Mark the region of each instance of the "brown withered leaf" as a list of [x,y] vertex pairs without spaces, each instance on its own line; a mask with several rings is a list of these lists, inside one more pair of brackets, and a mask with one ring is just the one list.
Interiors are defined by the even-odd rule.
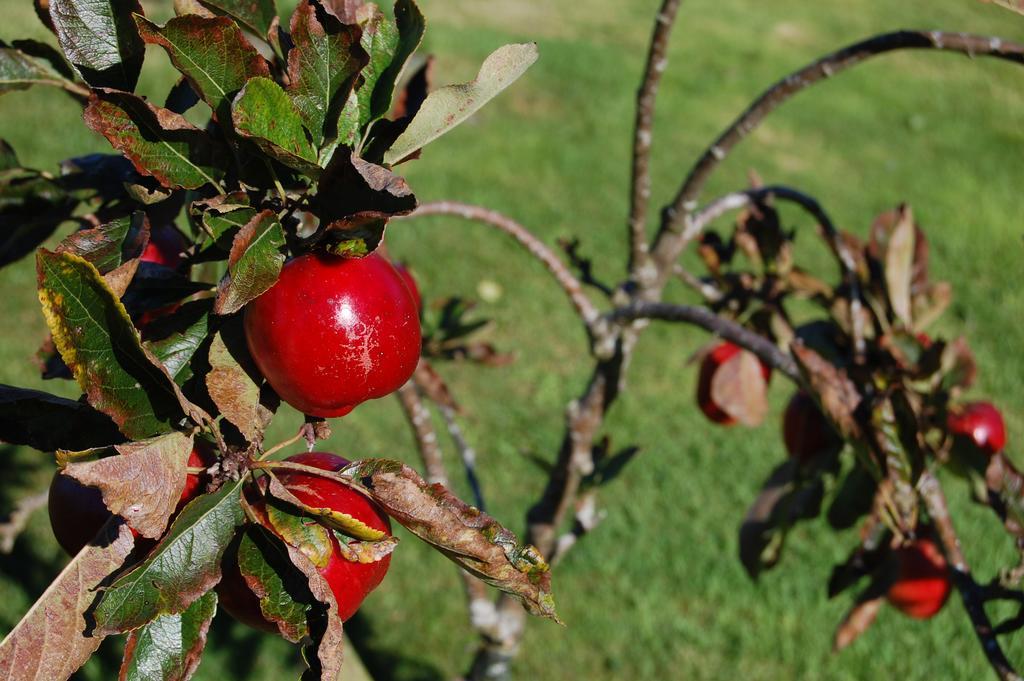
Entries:
[[860,439],[862,431],[855,414],[861,399],[856,387],[847,375],[845,370],[837,367],[826,360],[822,356],[799,341],[792,343],[791,350],[796,360],[826,415],[846,441]]
[[903,204],[898,210],[898,218],[889,235],[885,251],[885,273],[886,285],[890,303],[894,314],[908,329],[912,326],[911,289],[914,271],[915,239],[916,229],[910,208]]
[[342,537],[338,537],[340,554],[348,561],[366,564],[379,561],[392,553],[400,542],[397,537],[390,536],[378,541],[367,541],[353,540],[347,541]]
[[157,539],[166,529],[168,520],[177,506],[186,482],[188,459],[193,447],[193,436],[174,432],[160,437],[114,446],[117,454],[95,460],[68,464],[62,472],[85,485],[99,488],[105,504],[111,512],[126,519],[131,527],[147,538]]
[[133,279],[138,269],[140,261],[139,259],[133,259],[103,275],[104,280],[118,298],[122,298]]
[[386,168],[366,161],[353,154],[336,153],[320,180],[318,196],[320,219],[328,230],[352,230],[366,224],[410,213],[417,207],[417,201],[406,181]]
[[916,330],[925,329],[941,316],[952,302],[953,294],[952,286],[947,282],[940,282],[930,283],[919,292],[915,292],[912,302],[913,310],[913,316]]
[[437,404],[447,407],[461,414],[461,409],[455,400],[444,380],[428,360],[421,358],[414,373],[413,378],[416,384],[430,400]]
[[488,515],[464,503],[440,484],[429,485],[410,467],[399,462],[380,459],[356,461],[342,471],[349,475],[394,519],[419,538],[435,547],[444,555],[474,576],[493,586],[518,598],[530,613],[558,621],[551,590],[549,566],[534,546],[520,544],[516,536]]
[[119,520],[110,520],[93,541],[78,553],[0,644],[0,678],[4,681],[52,681],[69,678],[98,648],[103,637],[93,633],[85,615],[96,598],[96,591],[110,575],[121,567],[135,544],[129,527]]
[[358,11],[364,4],[364,0],[323,0],[323,4],[325,8],[339,18],[344,24],[358,24]]
[[973,353],[964,337],[960,337],[946,344],[941,357],[941,370],[944,375],[943,384],[947,390],[958,389],[968,389],[973,385],[977,374],[977,367]]
[[881,607],[885,602],[883,597],[876,597],[858,601],[846,615],[835,632],[833,647],[833,652],[839,652],[854,642],[874,622]]
[[[263,432],[263,421],[260,417],[260,387],[246,368],[247,361],[244,338],[236,342],[238,334],[230,334],[227,328],[216,333],[211,343],[209,354],[210,371],[205,378],[207,389],[211,398],[225,418],[238,428],[249,442],[256,442]],[[226,331],[229,334],[227,340],[232,341],[230,348],[225,336]],[[236,355],[243,355],[241,361]]]
[[711,385],[711,395],[713,402],[737,422],[749,426],[756,426],[763,422],[768,410],[767,393],[767,385],[760,360],[752,353],[743,349],[732,356],[715,371]]

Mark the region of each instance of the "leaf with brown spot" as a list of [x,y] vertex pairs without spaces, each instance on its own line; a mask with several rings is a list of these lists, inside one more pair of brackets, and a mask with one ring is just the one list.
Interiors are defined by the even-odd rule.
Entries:
[[[327,527],[338,531],[357,539],[370,542],[383,540],[388,537],[385,532],[372,528],[349,514],[343,513],[328,507],[318,507],[302,502],[283,485],[277,477],[271,473],[267,478],[267,492],[274,498],[298,509],[301,513],[317,519]],[[288,462],[284,462],[279,468],[296,470],[314,475],[319,474],[320,470],[313,467]]]
[[7,681],[55,681],[69,678],[99,647],[104,635],[93,631],[85,614],[96,600],[96,591],[110,575],[121,567],[134,546],[134,539],[128,527],[118,519],[107,523],[94,540],[78,553],[0,644],[0,679]]
[[[211,343],[209,353],[210,372],[204,378],[210,396],[224,417],[239,429],[249,442],[257,442],[262,434],[263,426],[260,416],[260,385],[254,380],[252,371],[245,368],[243,364],[250,364],[244,340],[240,333],[232,333],[228,330],[231,347],[225,342],[225,329],[215,334]],[[240,361],[236,355],[243,355]]]
[[711,384],[711,399],[736,422],[749,426],[756,426],[763,422],[768,410],[767,393],[767,383],[760,360],[753,353],[741,349],[715,370]]
[[207,421],[209,416],[186,398],[160,362],[145,348],[124,307],[91,263],[72,253],[55,254],[41,248],[37,255],[38,292],[44,315],[61,356],[74,375],[92,406],[110,416],[127,437],[137,439],[171,431],[188,418],[199,424]]
[[217,594],[211,590],[182,613],[162,616],[130,634],[126,643],[119,681],[186,681],[191,678],[199,665],[210,625],[216,612]]
[[214,309],[215,314],[225,315],[234,313],[272,287],[279,277],[285,258],[280,249],[285,243],[283,228],[274,211],[266,210],[253,217],[235,236],[228,261],[228,273],[219,286]]
[[131,527],[147,538],[157,539],[166,531],[168,521],[178,504],[186,482],[188,459],[193,447],[193,436],[175,432],[160,437],[115,446],[116,455],[78,463],[69,463],[62,473],[88,486],[96,487],[101,491],[104,503],[111,512],[126,519]]
[[363,160],[354,154],[339,154],[335,156],[322,176],[317,197],[320,218],[327,230],[351,230],[368,223],[410,213],[417,207],[417,201],[405,180],[385,168]]
[[520,544],[516,536],[488,515],[464,503],[440,484],[429,485],[411,468],[399,462],[381,459],[371,459],[352,463],[341,472],[350,477],[377,502],[385,512],[414,534],[471,574],[489,584],[518,598],[531,614],[558,621],[551,590],[549,566],[534,546]]
[[861,398],[854,383],[848,377],[845,370],[837,367],[826,360],[822,356],[799,341],[792,343],[791,350],[795,358],[825,414],[845,440],[860,440],[862,430],[854,414],[860,405]]
[[95,90],[83,117],[89,128],[105,137],[113,147],[124,154],[132,163],[139,173],[152,177],[165,186],[179,188],[194,189],[210,184],[217,186],[224,175],[228,157],[226,148],[209,134],[193,126],[182,116],[166,109],[157,107],[132,94],[110,90]]

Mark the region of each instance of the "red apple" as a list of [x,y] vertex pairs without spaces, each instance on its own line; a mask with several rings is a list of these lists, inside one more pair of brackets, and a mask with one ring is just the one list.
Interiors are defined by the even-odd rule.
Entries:
[[422,298],[416,280],[411,272],[403,263],[395,262],[393,266],[405,283],[415,302],[417,310],[422,310]]
[[139,259],[143,262],[150,262],[176,270],[184,260],[184,253],[189,244],[184,235],[173,225],[167,224],[155,227],[151,230],[150,239]]
[[985,454],[990,456],[1002,451],[1006,444],[1006,434],[1004,421],[1000,411],[990,402],[978,401],[951,408],[947,415],[947,427],[951,435],[967,439],[972,445]]
[[898,566],[897,578],[886,593],[889,603],[908,616],[918,619],[928,619],[940,611],[947,599],[951,590],[951,583],[946,560],[934,542],[927,539],[919,539],[894,551]]
[[[308,473],[283,470],[278,473],[279,480],[303,503],[322,508],[326,507],[350,515],[372,528],[391,534],[390,520],[373,502],[344,484]],[[329,585],[336,600],[340,617],[346,621],[356,612],[368,594],[381,583],[390,565],[390,555],[372,563],[351,562],[341,555],[336,534],[329,532],[333,548],[328,564],[318,570]],[[223,578],[218,586],[219,604],[236,619],[252,627],[271,633],[277,633],[277,627],[263,617],[258,600],[242,577],[236,562],[229,551],[223,565]],[[320,451],[288,457],[288,461],[329,471],[342,470],[350,461],[336,455]],[[259,510],[263,502],[259,500],[253,504]]]
[[815,402],[810,396],[801,391],[796,393],[791,399],[786,408],[783,421],[783,438],[789,456],[803,463],[808,463],[821,454],[838,446],[841,440]]
[[[58,471],[51,482],[48,500],[48,509],[52,530],[57,541],[68,555],[74,556],[92,540],[112,515],[104,503],[99,489],[85,485]],[[189,473],[175,513],[179,511],[189,501],[198,496],[207,482],[207,475],[200,473]],[[189,457],[187,465],[191,468],[205,468],[213,463],[213,455],[204,442],[195,447]]]
[[387,396],[402,386],[412,374],[420,357],[421,334],[417,304],[398,271],[386,260],[374,253],[363,258],[347,258],[326,254],[306,254],[286,263],[275,286],[245,307],[245,331],[251,354],[263,375],[284,401],[306,414],[322,417],[341,417],[366,400]]
[[[712,385],[715,374],[721,366],[740,351],[740,347],[730,342],[722,342],[704,357],[700,370],[697,389],[697,399],[698,405],[707,418],[713,422],[724,425],[732,425],[736,420],[712,399]],[[761,362],[762,373],[766,381],[770,378],[772,368]]]

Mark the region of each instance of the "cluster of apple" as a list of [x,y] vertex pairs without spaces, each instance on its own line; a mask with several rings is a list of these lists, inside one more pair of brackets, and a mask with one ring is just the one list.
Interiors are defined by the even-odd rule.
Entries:
[[[245,316],[245,331],[251,355],[262,373],[281,398],[306,415],[321,417],[342,417],[363,401],[386,396],[401,387],[412,375],[420,355],[420,292],[409,270],[374,253],[359,259],[311,252],[292,259],[284,266],[278,283],[248,306]],[[88,487],[58,472],[52,480],[49,497],[49,517],[58,544],[73,557],[96,535],[111,516],[97,487]],[[290,469],[277,473],[278,480],[302,503],[349,515],[373,529],[391,534],[390,520],[372,501],[337,481]],[[318,569],[333,591],[343,621],[354,615],[365,597],[379,585],[389,567],[390,555],[369,564],[345,559],[334,533],[328,533],[332,546],[331,558]],[[229,551],[218,590],[221,605],[239,621],[271,633],[278,629],[261,614],[259,600],[245,582]],[[186,238],[174,227],[167,225],[155,231],[140,260],[175,270],[185,263]],[[205,471],[217,461],[211,444],[199,439],[188,460],[189,474],[178,504],[177,511],[203,492],[208,481]],[[333,472],[348,466],[348,460],[330,453],[316,452],[288,457],[289,462]],[[142,328],[175,307],[142,312],[135,321]],[[149,551],[154,542],[140,540],[137,551]],[[265,501],[254,498],[250,505],[265,512]]]
[[[930,618],[941,610],[952,588],[947,562],[936,544],[929,538],[919,538],[896,549],[893,556],[896,573],[886,593],[889,603],[908,616],[920,619]],[[804,466],[841,449],[844,443],[811,395],[799,390],[790,400],[784,412],[782,428],[783,439],[788,456]],[[948,408],[945,427],[956,448],[987,458],[1001,452],[1006,444],[1005,424],[1000,410],[989,402],[977,401]],[[715,375],[722,365],[743,350],[732,342],[721,342],[708,352],[701,363],[697,388],[697,402],[700,409],[711,422],[722,425],[733,425],[735,421],[721,404],[714,402],[711,387]],[[762,363],[762,371],[766,382],[771,374],[770,367]]]

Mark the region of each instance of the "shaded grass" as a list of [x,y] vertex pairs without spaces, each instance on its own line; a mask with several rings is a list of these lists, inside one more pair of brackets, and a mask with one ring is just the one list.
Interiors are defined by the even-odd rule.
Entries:
[[[775,424],[789,388],[776,380],[770,421],[757,431],[711,429],[692,406],[694,373],[685,360],[707,337],[693,330],[655,325],[642,340],[626,395],[611,413],[608,428],[616,446],[640,443],[643,454],[602,497],[609,519],[570,554],[554,580],[565,628],[532,622],[516,670],[518,678],[976,679],[988,674],[959,602],[952,602],[934,621],[918,624],[887,610],[863,640],[837,657],[829,653],[832,631],[849,602],[823,598],[829,569],[855,541],[854,533],[834,535],[818,522],[799,527],[791,537],[781,566],[753,584],[735,558],[737,526],[761,482],[782,455]],[[767,181],[792,184],[818,196],[838,224],[863,234],[875,214],[907,199],[932,239],[932,272],[956,284],[956,301],[939,326],[941,334],[968,334],[980,365],[977,395],[992,395],[1005,409],[1013,445],[1024,437],[1022,340],[1020,153],[1024,139],[1024,71],[1006,64],[918,52],[885,57],[803,94],[776,113],[719,171],[705,198],[743,186],[747,169],[756,168]],[[438,82],[469,79],[485,55],[502,43],[536,39],[543,57],[525,79],[459,129],[429,147],[422,160],[402,168],[421,199],[452,198],[489,205],[522,220],[552,245],[558,236],[578,234],[602,277],[614,283],[622,274],[632,101],[656,2],[424,0],[430,50],[438,55]],[[480,456],[480,472],[492,513],[519,532],[523,510],[544,481],[525,453],[551,458],[559,442],[564,404],[581,390],[589,369],[579,326],[542,269],[509,242],[477,225],[434,218],[393,224],[388,235],[391,252],[410,261],[427,299],[453,294],[473,297],[482,280],[499,283],[505,295],[478,310],[496,321],[492,340],[519,355],[516,365],[493,370],[455,364],[442,369],[466,410],[465,427]],[[820,54],[878,31],[905,27],[946,28],[1024,38],[1024,21],[990,6],[971,2],[829,3],[694,0],[683,5],[655,128],[654,191],[657,203],[667,201],[701,148],[765,86]],[[463,670],[472,646],[457,575],[443,558],[404,534],[389,579],[367,602],[364,622],[350,628],[366,635],[371,668],[401,679],[447,678]],[[42,89],[0,97],[0,136],[12,140],[27,165],[49,168],[66,156],[108,149],[105,142],[82,127],[78,111],[57,92]],[[0,347],[0,381],[74,395],[73,385],[40,382],[30,359],[45,329],[35,298],[33,264],[28,260],[0,271],[9,331]],[[61,563],[44,518],[36,517],[17,557],[0,557],[0,630],[11,626]],[[398,404],[387,399],[365,405],[336,425],[330,448],[351,458],[378,455],[415,460]],[[255,638],[221,620],[197,679],[224,679],[240,657],[251,663],[251,679],[277,679],[298,660],[281,642]],[[993,520],[952,488],[967,555],[987,578],[1013,553]],[[150,51],[142,91],[159,100],[173,78],[160,51]],[[50,476],[50,458],[21,450],[12,456],[34,472],[15,486],[30,490]],[[798,247],[815,263],[827,267],[805,217],[786,211],[787,225],[802,229]],[[19,37],[34,20],[26,6],[8,14],[0,38]],[[298,415],[282,413],[270,441],[283,439],[298,425]],[[109,670],[94,665],[88,678],[110,678]],[[1007,647],[1024,660],[1019,635]],[[37,567],[31,580],[16,563]]]

